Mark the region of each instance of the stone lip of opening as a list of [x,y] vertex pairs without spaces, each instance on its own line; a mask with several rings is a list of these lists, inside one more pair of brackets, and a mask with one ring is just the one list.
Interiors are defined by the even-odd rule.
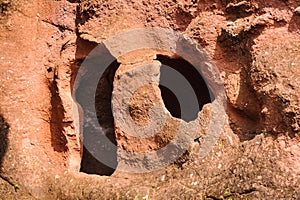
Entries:
[[[187,122],[195,120],[198,116],[199,111],[200,111],[206,103],[212,103],[209,90],[202,76],[195,67],[185,60],[179,57],[175,58],[171,58],[167,56],[161,55],[157,55],[156,60],[160,61],[162,64],[160,75],[160,83],[159,87],[161,91],[161,95],[166,108],[170,112],[173,117],[181,119]],[[164,84],[168,83],[171,89],[164,85]]]

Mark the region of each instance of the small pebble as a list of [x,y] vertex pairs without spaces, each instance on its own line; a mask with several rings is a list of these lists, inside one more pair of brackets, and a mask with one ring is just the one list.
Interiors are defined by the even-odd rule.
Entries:
[[198,185],[198,182],[196,181],[194,182],[190,183],[193,185]]

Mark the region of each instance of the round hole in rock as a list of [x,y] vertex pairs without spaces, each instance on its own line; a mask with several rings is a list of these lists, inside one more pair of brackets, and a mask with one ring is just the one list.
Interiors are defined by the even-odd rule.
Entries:
[[205,104],[213,102],[210,96],[210,91],[201,75],[195,67],[185,60],[179,57],[175,58],[171,58],[167,56],[161,55],[157,55],[157,60],[161,62],[162,64],[160,72],[160,81],[159,86],[163,100],[165,106],[170,113],[173,117],[180,118],[187,122],[194,120],[198,117],[199,112]]

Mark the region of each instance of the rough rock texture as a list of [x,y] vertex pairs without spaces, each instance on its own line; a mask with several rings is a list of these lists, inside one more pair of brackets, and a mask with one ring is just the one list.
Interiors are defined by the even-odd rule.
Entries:
[[[299,36],[300,30],[299,0],[274,0],[270,1],[254,0],[226,0],[198,1],[182,0],[150,1],[114,0],[110,1],[94,0],[69,1],[35,0],[0,0],[0,117],[0,174],[0,199],[175,199],[300,199],[300,169],[300,106]],[[217,143],[206,157],[200,159],[195,153],[199,147],[197,141],[192,145],[184,156],[166,168],[144,174],[127,174],[117,170],[110,176],[88,175],[95,169],[85,169],[81,162],[83,158],[91,163],[86,166],[96,164],[85,154],[79,139],[78,117],[74,115],[72,93],[75,78],[81,62],[97,44],[117,34],[131,29],[146,26],[155,26],[169,28],[182,32],[194,39],[204,47],[220,71],[226,88],[228,121]],[[115,78],[107,75],[108,81],[102,79],[98,84],[107,85]],[[131,116],[137,117],[137,123],[145,123],[134,111]],[[147,100],[143,105],[133,103],[133,112],[138,105],[147,107]],[[135,98],[141,98],[138,90]],[[209,109],[201,111],[209,114]]]

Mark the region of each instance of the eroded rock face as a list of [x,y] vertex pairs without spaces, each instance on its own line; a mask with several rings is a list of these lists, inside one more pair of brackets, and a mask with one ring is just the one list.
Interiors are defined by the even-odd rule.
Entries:
[[277,41],[272,44],[266,44],[254,53],[254,62],[251,71],[251,80],[254,88],[258,93],[260,97],[262,105],[261,115],[262,121],[266,130],[281,133],[287,132],[294,133],[299,132],[299,99],[299,78],[300,76],[299,65],[300,58],[298,49],[300,44],[299,40],[287,40],[283,43],[279,38],[273,38]]
[[[48,199],[119,199],[145,198],[156,199],[194,199],[224,199],[228,198],[241,199],[249,198],[260,199],[299,199],[300,172],[299,137],[299,80],[299,1],[203,1],[104,1],[30,1],[6,0],[0,2],[0,66],[0,115],[0,134],[1,198]],[[87,175],[89,173],[102,174],[103,169],[95,171],[82,165],[83,157],[90,162],[86,166],[95,166],[94,157],[83,153],[84,149],[80,140],[80,128],[83,124],[82,113],[78,112],[72,99],[75,78],[85,74],[76,74],[82,62],[95,46],[118,33],[147,26],[164,27],[183,32],[201,44],[218,67],[225,85],[228,104],[227,114],[228,122],[224,126],[219,139],[210,153],[200,159],[198,153],[201,146],[201,140],[192,143],[184,155],[168,167],[145,174],[129,174],[116,170],[111,177]],[[110,109],[110,104],[96,106],[98,119],[110,134],[109,139],[128,152],[147,152],[165,145],[174,137],[174,132],[180,120],[173,117],[163,109],[162,113],[167,115],[167,126],[155,137],[141,141],[131,137],[125,132],[119,130],[120,121],[113,122],[113,117],[119,114],[117,108],[124,104],[116,102],[121,98],[112,97],[116,107],[110,115],[100,115]],[[151,109],[155,104],[163,106],[157,82],[157,80],[133,92],[133,96],[127,103],[130,112],[128,116],[139,126],[145,126],[150,123]],[[130,81],[126,73],[134,69],[134,64],[125,61],[134,60],[138,63],[150,60],[153,65],[159,65],[158,61],[154,61],[154,53],[147,56],[132,54],[118,60],[120,67],[109,72],[99,82],[95,99],[107,100],[118,84],[117,74]],[[205,132],[210,120],[206,117],[212,114],[211,104],[205,105],[199,115],[198,134]],[[110,90],[100,90],[110,86]],[[125,156],[119,154],[122,161]]]

